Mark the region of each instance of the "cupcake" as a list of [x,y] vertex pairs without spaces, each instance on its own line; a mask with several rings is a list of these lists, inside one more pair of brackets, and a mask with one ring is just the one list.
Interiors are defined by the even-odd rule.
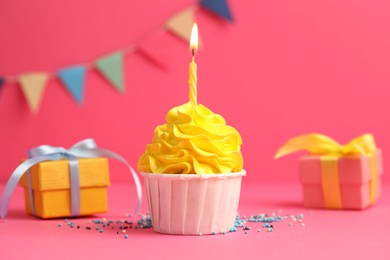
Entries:
[[241,150],[242,139],[237,130],[227,125],[223,117],[214,113],[206,107],[197,103],[197,81],[196,72],[197,68],[194,59],[194,55],[197,48],[197,28],[195,24],[191,37],[192,61],[189,66],[189,103],[171,109],[166,116],[166,124],[156,126],[152,143],[148,144],[138,163],[138,168],[144,178],[149,209],[154,230],[161,233],[189,235],[218,233],[229,231],[234,225],[238,207],[241,183],[241,178],[246,174],[243,168],[243,160]]
[[243,168],[243,161],[240,149],[242,142],[241,136],[235,128],[227,126],[223,117],[214,113],[202,104],[194,107],[189,103],[170,109],[166,117],[167,124],[157,126],[152,143],[148,144],[138,163],[138,169],[144,177],[144,180],[153,227],[155,231],[170,234],[186,234],[191,235],[216,233],[229,231],[233,227],[237,213],[241,183],[241,177],[246,174]]

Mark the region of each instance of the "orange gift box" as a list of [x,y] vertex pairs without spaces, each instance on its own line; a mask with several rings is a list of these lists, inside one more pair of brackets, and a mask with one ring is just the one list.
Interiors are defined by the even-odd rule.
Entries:
[[275,156],[277,158],[302,150],[309,151],[309,155],[301,157],[299,161],[299,168],[301,183],[303,184],[304,206],[309,207],[333,209],[363,209],[373,204],[380,197],[381,177],[383,172],[382,151],[375,146],[374,137],[370,134],[365,134],[354,139],[345,145],[340,144],[334,140],[326,136],[319,134],[306,134],[290,139],[284,146],[280,148]]
[[[32,209],[30,194],[28,187],[28,173],[24,174],[21,180],[21,184],[24,188],[25,204],[26,212],[33,215],[45,218],[67,217],[71,216],[71,199],[70,180],[69,165],[68,160],[64,159],[56,161],[47,161],[37,164],[30,168],[30,173],[32,194],[32,198],[35,210]],[[87,159],[78,159],[79,176],[80,186],[80,215],[88,215],[107,212],[107,188],[110,183],[108,161],[106,158],[89,158]]]

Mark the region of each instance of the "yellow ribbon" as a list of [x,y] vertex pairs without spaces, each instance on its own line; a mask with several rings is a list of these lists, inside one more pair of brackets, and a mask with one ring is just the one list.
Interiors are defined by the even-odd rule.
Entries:
[[306,134],[291,139],[283,146],[279,149],[274,157],[276,159],[281,157],[298,151],[305,150],[314,155],[321,155],[321,171],[322,185],[324,197],[324,203],[326,208],[342,208],[341,193],[338,174],[338,167],[337,162],[338,158],[343,156],[358,155],[366,156],[370,157],[371,169],[370,200],[372,204],[376,200],[377,178],[377,171],[375,153],[377,149],[375,143],[374,138],[372,134],[365,134],[354,139],[345,145],[342,145],[333,139],[327,136],[319,134]]

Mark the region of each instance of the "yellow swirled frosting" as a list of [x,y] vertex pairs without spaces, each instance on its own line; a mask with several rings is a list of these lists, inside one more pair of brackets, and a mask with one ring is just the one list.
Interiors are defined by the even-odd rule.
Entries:
[[244,164],[240,149],[243,140],[237,130],[230,126],[227,126],[225,120],[221,115],[215,114],[205,106],[199,105],[194,107],[189,103],[171,109],[166,116],[167,123],[156,127],[152,144],[148,144],[144,153],[140,158],[138,164],[139,171],[157,173],[188,174],[201,174],[240,172]]

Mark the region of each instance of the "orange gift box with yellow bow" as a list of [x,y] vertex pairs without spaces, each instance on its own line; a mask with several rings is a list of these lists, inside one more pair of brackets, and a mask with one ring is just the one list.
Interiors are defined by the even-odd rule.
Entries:
[[380,197],[381,177],[383,171],[382,156],[381,150],[376,147],[374,137],[370,134],[363,135],[354,139],[346,145],[341,145],[334,140],[326,136],[318,134],[309,134],[296,137],[288,141],[284,146],[280,148],[274,158],[278,158],[297,151],[306,150],[310,154],[300,158],[299,165],[300,179],[303,185],[303,202],[305,207],[336,209],[363,209],[371,205]]

